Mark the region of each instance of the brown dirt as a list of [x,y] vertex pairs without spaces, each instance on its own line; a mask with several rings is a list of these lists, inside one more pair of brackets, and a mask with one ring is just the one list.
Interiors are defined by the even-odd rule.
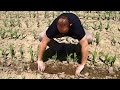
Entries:
[[[65,74],[72,75],[76,74],[75,73],[75,69],[77,68],[73,67],[74,66],[70,64],[68,65],[61,64],[54,66],[51,64],[47,64],[46,67],[45,72],[44,70],[45,73],[54,74],[65,72]],[[36,63],[32,63],[31,65],[30,63],[30,69],[33,70],[37,70],[37,64]]]
[[[54,66],[51,64],[46,64],[46,68],[44,72],[44,73],[55,74],[62,73],[63,72],[68,75],[75,75],[75,74],[76,66],[75,68],[73,64],[63,65],[65,64],[59,64]],[[102,77],[109,76],[114,77],[115,74],[117,77],[118,78],[120,78],[120,72],[119,71],[115,71],[114,69],[114,74],[110,74],[107,69],[103,69],[98,67],[92,67],[94,68],[86,66],[85,67],[81,73],[81,74],[85,75],[84,74],[91,77]],[[32,63],[30,64],[30,68],[33,72],[34,70],[37,71],[37,64],[36,63]]]

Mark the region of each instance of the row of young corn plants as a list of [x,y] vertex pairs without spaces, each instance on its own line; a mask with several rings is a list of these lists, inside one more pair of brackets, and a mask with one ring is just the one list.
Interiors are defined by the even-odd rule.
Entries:
[[113,66],[117,58],[115,53],[115,55],[110,55],[110,53],[97,52],[96,48],[93,52],[90,52],[91,56],[89,59],[90,63],[90,65],[93,65],[99,61],[97,60],[99,60],[104,63],[104,64],[109,66]]
[[[95,65],[93,64],[97,63],[97,60],[99,56],[99,60],[103,62],[104,64],[109,66],[113,66],[116,60],[116,53],[115,55],[111,55],[108,53],[104,53],[102,52],[101,56],[95,49],[94,51],[89,53],[90,56],[91,54],[91,58],[89,58],[90,64],[91,65]],[[19,52],[19,56],[21,60],[23,60],[25,55],[25,50],[24,50],[22,45],[20,46],[18,51],[16,51],[14,45],[10,45],[9,48],[6,49],[0,48],[0,57],[4,59],[5,60],[9,59],[9,58],[13,59],[17,59],[16,54],[16,52]],[[38,54],[39,46],[38,44],[37,49],[38,50],[34,51],[33,50],[32,46],[29,46],[29,50],[28,51],[30,58],[31,62],[33,62],[38,58]],[[76,53],[72,53],[68,55],[67,54],[66,60],[67,58],[67,62],[71,62],[71,61],[75,62],[78,61],[78,57]],[[52,59],[57,60],[57,52],[53,57],[52,55]],[[9,54],[10,57],[8,57]]]
[[[94,41],[96,44],[96,46],[100,44],[101,38],[100,32],[96,32],[95,37],[94,35],[95,40]],[[115,46],[117,42],[118,41],[114,38],[116,37],[112,37],[112,39],[110,41],[112,46]]]
[[[10,59],[14,60],[18,58],[22,60],[25,58],[25,50],[22,48],[25,47],[21,45],[19,48],[19,50],[16,50],[17,47],[13,46],[15,45],[11,45],[6,49],[0,48],[0,58],[3,58],[5,60]],[[28,51],[31,62],[34,62],[38,57],[38,48],[35,52],[32,47],[31,45],[28,49]],[[15,54],[18,53],[19,53],[19,56]]]
[[27,35],[23,32],[18,31],[20,30],[15,30],[11,28],[7,29],[5,29],[1,28],[0,33],[0,38],[3,39],[7,38],[12,39],[24,39]]

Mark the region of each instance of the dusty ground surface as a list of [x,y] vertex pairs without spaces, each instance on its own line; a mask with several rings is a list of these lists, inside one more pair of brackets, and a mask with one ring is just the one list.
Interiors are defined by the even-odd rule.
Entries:
[[[88,61],[83,71],[82,71],[80,76],[74,76],[75,70],[77,66],[77,62],[72,61],[72,60],[74,56],[70,57],[70,58],[66,56],[72,54],[70,53],[75,53],[77,54],[77,58],[80,59],[80,49],[79,45],[77,45],[78,41],[73,39],[69,37],[64,37],[59,39],[55,39],[56,41],[54,45],[46,50],[44,57],[44,61],[46,66],[46,71],[42,72],[37,71],[37,64],[35,64],[37,58],[36,54],[37,50],[37,46],[39,45],[39,41],[38,39],[39,33],[46,29],[50,24],[59,14],[64,12],[55,12],[51,11],[47,12],[42,11],[36,12],[22,12],[8,11],[10,12],[1,11],[0,14],[0,33],[1,35],[4,30],[5,32],[4,38],[0,37],[0,78],[9,79],[13,79],[11,78],[18,79],[16,78],[23,79],[87,79],[91,78],[93,79],[98,78],[105,79],[114,78],[119,79],[120,77],[120,14],[119,12],[115,12],[113,11],[111,15],[109,20],[105,19],[108,15],[106,12],[102,11],[100,13],[101,18],[98,20],[99,16],[99,12],[75,11],[77,12],[71,11],[72,12],[78,15],[83,25],[93,36],[94,41],[91,45],[90,43],[89,56]],[[110,66],[107,65],[102,61],[105,60],[105,55],[107,55],[108,53],[108,57],[116,55],[116,59],[115,60],[114,65]],[[19,35],[21,36],[16,39],[15,38],[11,38],[11,35],[10,31],[17,31]],[[9,45],[13,45],[15,53],[15,57],[11,58],[10,49]],[[29,50],[31,45],[32,47],[34,60],[34,63],[31,63],[31,58]],[[97,32],[100,33],[100,41],[98,45],[96,45],[96,38],[95,36]],[[92,64],[93,58],[92,53],[96,50],[97,54],[95,60],[95,64]],[[23,58],[20,57],[20,53],[19,51],[21,44],[23,47]],[[101,31],[99,28],[100,20],[102,24],[102,26]],[[108,27],[108,23],[109,21],[109,28],[106,30],[107,25]],[[21,33],[24,33],[24,37],[23,39]],[[2,51],[3,50],[5,51],[4,55]]]

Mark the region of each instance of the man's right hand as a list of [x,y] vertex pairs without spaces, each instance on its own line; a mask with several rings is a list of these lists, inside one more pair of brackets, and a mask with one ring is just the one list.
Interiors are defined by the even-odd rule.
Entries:
[[37,62],[38,66],[38,70],[43,71],[45,70],[45,65],[43,61],[42,60],[38,60]]

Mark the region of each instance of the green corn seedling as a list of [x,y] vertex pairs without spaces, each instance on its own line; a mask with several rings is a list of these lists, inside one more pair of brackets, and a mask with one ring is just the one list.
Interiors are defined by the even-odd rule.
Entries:
[[111,20],[110,19],[111,12],[107,12],[108,16],[106,18],[107,20]]
[[97,55],[96,49],[92,54],[93,59],[92,60],[92,64],[95,64]]
[[105,58],[104,63],[107,64],[108,64],[109,58],[108,59],[109,55],[108,52],[105,56]]
[[23,56],[24,53],[23,52],[23,47],[21,45],[19,49],[21,59],[25,58]]
[[74,62],[78,61],[77,54],[75,53],[73,53],[74,57]]
[[110,20],[110,13],[111,15],[110,11],[105,11],[105,19]]
[[13,46],[11,45],[9,46],[10,50],[10,53],[12,60],[15,56],[15,51]]
[[96,45],[98,45],[100,41],[100,34],[101,33],[97,32],[95,37],[96,39]]
[[100,20],[100,23],[98,27],[98,30],[99,28],[101,32],[102,30],[102,22]]
[[67,62],[73,61],[72,60],[71,56],[74,54],[72,52],[69,56],[67,53]]
[[116,59],[116,54],[114,57],[110,56],[109,56],[108,52],[105,56],[105,60],[103,62],[107,65],[113,65]]
[[34,58],[33,53],[32,46],[30,46],[29,51],[32,63],[33,61],[34,63]]
[[35,55],[33,55],[37,58],[35,59],[38,59],[39,48],[39,44],[37,47],[37,51],[35,51]]
[[111,66],[113,66],[114,62],[115,64],[116,58],[116,54],[113,58],[112,56],[112,59],[110,63]]
[[110,55],[107,60],[107,65],[110,65],[113,59],[112,55],[111,57]]
[[113,66],[114,63],[116,59],[116,54],[113,58],[113,56],[108,56],[108,54],[106,54],[105,57],[104,63],[107,65]]

